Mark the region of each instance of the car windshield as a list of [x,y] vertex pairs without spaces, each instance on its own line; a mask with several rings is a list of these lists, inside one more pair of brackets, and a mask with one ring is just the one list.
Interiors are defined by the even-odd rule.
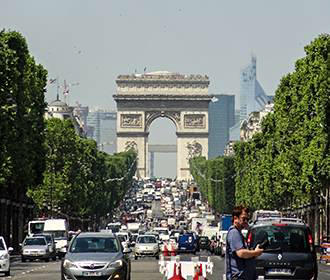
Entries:
[[187,243],[185,242],[192,243],[193,241],[193,236],[191,235],[181,235],[179,238],[179,243]]
[[75,238],[71,246],[70,247],[70,252],[73,253],[88,253],[92,252],[103,253],[114,253],[119,251],[119,247],[117,242],[115,238],[111,237],[77,237],[79,238]]
[[153,236],[141,236],[143,237],[139,237],[137,243],[157,243],[156,238]]
[[268,246],[264,249],[280,249],[284,252],[310,252],[310,247],[308,243],[308,238],[307,229],[304,227],[299,227],[292,225],[271,225],[267,226],[257,227],[252,230],[252,247],[254,247],[259,243],[261,243],[267,239],[268,241]]
[[24,245],[46,245],[46,241],[45,238],[29,238],[25,240]]
[[0,250],[5,250],[5,247],[2,239],[0,239]]
[[42,232],[44,228],[44,221],[40,221],[42,222],[33,222],[29,223],[30,231],[32,234],[41,233],[42,233]]

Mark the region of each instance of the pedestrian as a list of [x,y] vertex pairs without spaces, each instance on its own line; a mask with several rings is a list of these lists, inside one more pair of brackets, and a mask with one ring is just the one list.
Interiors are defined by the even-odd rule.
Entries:
[[233,224],[229,229],[227,234],[226,243],[226,254],[225,258],[226,262],[226,280],[256,280],[256,269],[255,265],[254,258],[261,255],[264,249],[259,248],[258,244],[254,250],[248,250],[242,233],[242,229],[246,229],[248,226],[248,217],[249,211],[247,207],[241,206],[237,206],[233,208],[232,219]]

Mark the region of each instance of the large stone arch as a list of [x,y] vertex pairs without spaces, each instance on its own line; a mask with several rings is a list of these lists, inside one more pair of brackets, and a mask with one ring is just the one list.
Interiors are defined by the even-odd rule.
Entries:
[[169,119],[175,124],[177,139],[177,179],[190,179],[191,175],[189,169],[189,158],[193,156],[200,155],[207,157],[208,153],[208,105],[211,99],[208,93],[209,80],[207,76],[197,75],[184,75],[166,72],[154,72],[154,73],[127,75],[119,75],[116,81],[117,85],[117,94],[113,96],[117,104],[117,150],[120,152],[132,148],[136,149],[138,154],[138,163],[137,176],[144,178],[149,176],[148,163],[148,136],[151,123],[158,118],[164,117]]

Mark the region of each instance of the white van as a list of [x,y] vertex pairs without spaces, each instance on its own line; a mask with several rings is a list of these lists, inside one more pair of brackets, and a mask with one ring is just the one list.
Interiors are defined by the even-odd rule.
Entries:
[[63,257],[66,253],[67,248],[68,244],[68,227],[67,223],[65,219],[48,219],[50,220],[46,220],[44,224],[44,228],[43,232],[45,233],[52,234],[54,237],[56,245],[56,251],[59,258]]

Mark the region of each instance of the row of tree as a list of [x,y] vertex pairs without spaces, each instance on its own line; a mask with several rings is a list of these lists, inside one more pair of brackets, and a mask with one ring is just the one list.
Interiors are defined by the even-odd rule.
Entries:
[[44,115],[46,109],[45,96],[47,81],[47,72],[41,65],[37,65],[29,52],[25,39],[18,32],[7,32],[3,30],[0,34],[0,192],[0,198],[7,198],[17,202],[32,202],[36,204],[38,209],[58,209],[64,215],[79,217],[104,216],[119,204],[131,183],[132,178],[136,170],[136,153],[132,151],[110,155],[98,151],[95,141],[82,138],[76,134],[71,120],[50,119],[46,122]]
[[205,157],[195,157],[190,160],[190,169],[192,175],[199,187],[203,198],[207,200],[210,206],[218,213],[231,213],[235,203],[235,178],[234,157],[219,157],[210,160],[206,160]]
[[42,184],[29,188],[28,194],[34,201],[40,209],[46,206],[52,209],[60,209],[59,212],[68,214],[74,217],[100,217],[105,216],[118,206],[128,189],[132,184],[132,179],[136,170],[136,156],[135,152],[131,150],[126,152],[111,155],[98,151],[96,141],[83,138],[76,134],[72,121],[53,118],[48,120],[46,124],[45,140],[46,154],[46,165]]
[[42,183],[45,164],[44,133],[44,122],[43,117],[46,105],[44,99],[44,95],[47,82],[47,72],[42,66],[35,63],[34,58],[30,56],[26,41],[18,32],[5,32],[4,30],[0,32],[0,189],[1,197],[10,198],[16,201],[20,201],[24,200],[24,195],[29,187],[38,185]]
[[[330,147],[329,143],[330,109],[330,37],[327,33],[318,37],[309,45],[305,47],[306,56],[298,60],[295,65],[295,71],[283,77],[276,92],[274,103],[274,113],[269,114],[262,120],[262,130],[249,141],[236,143],[234,147],[235,152],[234,161],[235,184],[227,184],[232,190],[227,190],[223,185],[229,177],[224,175],[230,164],[225,164],[226,158],[220,157],[213,160],[198,158],[191,160],[190,168],[194,178],[200,186],[202,193],[216,210],[227,211],[234,200],[227,201],[226,195],[235,192],[236,203],[248,205],[252,208],[281,209],[288,207],[299,207],[305,204],[311,204],[319,202],[325,195],[326,191],[330,186]],[[213,181],[220,178],[221,182]],[[227,159],[230,163],[233,159]]]
[[319,36],[305,48],[306,56],[298,60],[295,65],[295,71],[282,78],[276,92],[274,103],[274,113],[268,114],[262,123],[262,131],[258,133],[249,141],[236,144],[234,148],[235,152],[235,167],[240,176],[236,176],[236,199],[238,203],[248,204],[255,208],[273,208],[280,209],[288,207],[292,208],[315,203],[324,197],[326,191],[330,186],[330,147],[329,143],[330,109],[330,36],[325,34]]

